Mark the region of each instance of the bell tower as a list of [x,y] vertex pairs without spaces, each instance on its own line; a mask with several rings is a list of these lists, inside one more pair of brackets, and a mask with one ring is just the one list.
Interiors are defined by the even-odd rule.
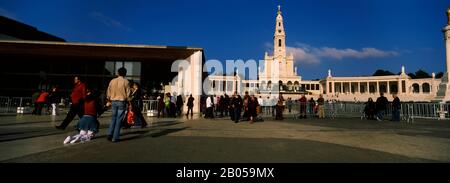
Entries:
[[283,18],[281,10],[281,6],[279,4],[277,14],[275,31],[274,36],[274,58],[280,60],[278,61],[284,60],[284,59],[286,56],[286,47],[285,42],[286,40],[286,36],[284,28]]

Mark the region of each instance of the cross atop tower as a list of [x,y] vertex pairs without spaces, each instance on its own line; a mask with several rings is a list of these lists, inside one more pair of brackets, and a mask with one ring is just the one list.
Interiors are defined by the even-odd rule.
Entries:
[[278,14],[281,14],[281,5],[278,5]]

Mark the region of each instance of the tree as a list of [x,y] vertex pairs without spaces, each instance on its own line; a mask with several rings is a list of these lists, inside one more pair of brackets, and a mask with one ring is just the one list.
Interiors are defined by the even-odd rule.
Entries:
[[427,78],[431,78],[430,74],[423,70],[419,69],[419,70],[415,72],[416,79]]
[[384,76],[391,75],[395,75],[395,74],[387,70],[377,69],[379,70],[375,70],[377,71],[372,75],[375,76]]
[[413,73],[409,73],[407,74],[410,78],[411,76],[411,79],[416,79],[416,75]]
[[436,78],[442,78],[444,74],[443,72],[440,72],[436,74],[435,77]]

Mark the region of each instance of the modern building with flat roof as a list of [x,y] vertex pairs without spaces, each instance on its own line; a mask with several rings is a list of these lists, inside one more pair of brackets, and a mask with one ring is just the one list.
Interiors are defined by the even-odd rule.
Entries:
[[[197,102],[201,101],[197,97],[201,96],[202,66],[204,62],[204,52],[202,48],[175,46],[134,45],[116,44],[78,43],[66,42],[62,39],[41,32],[26,25],[17,23],[13,21],[6,21],[12,24],[16,25],[17,31],[12,35],[8,29],[0,29],[1,38],[0,43],[0,61],[2,65],[0,69],[0,81],[3,85],[0,90],[0,96],[13,96],[18,97],[29,96],[38,89],[48,90],[56,84],[67,96],[73,86],[73,77],[77,75],[84,79],[87,84],[101,91],[105,91],[110,80],[115,77],[118,68],[123,67],[127,69],[127,78],[132,81],[140,83],[148,94],[164,92],[164,86],[172,82],[175,86],[179,82],[178,87],[171,89],[179,94],[193,94]],[[181,65],[173,65],[178,60],[188,61],[190,67],[181,68]],[[189,85],[181,84],[182,80],[185,84],[188,79]],[[36,36],[26,36],[20,34],[30,34]],[[176,78],[179,73],[183,74]],[[199,110],[195,108],[194,112]]]

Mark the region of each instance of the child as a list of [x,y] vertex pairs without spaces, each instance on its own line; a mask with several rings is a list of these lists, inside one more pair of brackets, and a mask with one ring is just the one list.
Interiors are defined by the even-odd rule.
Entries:
[[77,129],[79,130],[79,134],[77,134],[73,136],[69,136],[64,140],[64,144],[66,144],[71,143],[71,144],[82,141],[90,141],[95,135],[98,132],[99,124],[98,120],[97,120],[98,105],[96,96],[90,91],[92,90],[87,89],[86,92],[86,96],[84,104],[84,114],[82,118],[80,120],[77,125]]

